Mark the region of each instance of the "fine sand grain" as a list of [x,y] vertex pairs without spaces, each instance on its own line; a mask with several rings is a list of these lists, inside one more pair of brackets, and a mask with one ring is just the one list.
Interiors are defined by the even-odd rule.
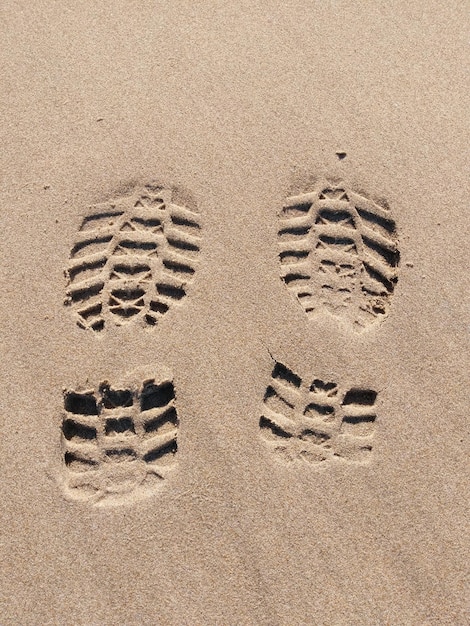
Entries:
[[2,75],[1,225],[0,562],[0,626],[463,626],[468,623],[469,355],[469,156],[468,3],[415,0],[257,2],[5,0],[0,8]]

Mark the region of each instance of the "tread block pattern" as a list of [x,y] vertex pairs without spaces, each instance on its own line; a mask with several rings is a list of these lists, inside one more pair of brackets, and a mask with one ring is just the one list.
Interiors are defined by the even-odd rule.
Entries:
[[371,460],[376,418],[375,406],[377,394],[374,390],[361,388],[341,389],[337,383],[315,379],[309,384],[304,383],[300,377],[283,364],[276,362],[264,398],[262,414],[259,423],[261,436],[273,452],[286,462],[304,461],[308,463],[327,465],[338,462],[367,464]]
[[64,407],[62,423],[62,447],[64,470],[64,484],[66,495],[75,500],[98,502],[118,502],[134,493],[150,494],[158,487],[176,465],[177,437],[179,423],[175,401],[175,392],[170,372],[165,370],[158,376],[145,376],[141,382],[126,382],[115,387],[104,381],[96,389],[80,390],[64,389]]
[[387,316],[397,277],[399,255],[395,222],[390,215],[390,211],[341,184],[321,181],[312,192],[289,198],[281,211],[279,231],[281,278],[309,315],[313,314],[322,308],[334,316],[348,320],[357,331]]
[[194,275],[200,244],[200,227],[197,213],[185,207],[172,203],[172,190],[150,184],[119,200],[92,207],[92,213],[84,218],[77,238],[72,248],[69,264],[65,271],[67,286],[65,304],[71,307],[79,327],[100,332],[109,323],[121,325],[131,322],[154,326],[170,307],[181,302]]

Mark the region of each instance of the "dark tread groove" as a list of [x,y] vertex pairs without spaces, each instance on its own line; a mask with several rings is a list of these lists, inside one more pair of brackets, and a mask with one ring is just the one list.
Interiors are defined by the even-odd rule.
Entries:
[[348,189],[340,183],[333,185],[327,181],[321,181],[313,191],[289,199],[280,214],[279,241],[281,249],[279,257],[282,268],[281,278],[305,311],[310,314],[323,310],[350,323],[355,330],[360,331],[375,322],[381,321],[388,313],[397,280],[400,260],[395,223],[387,209]]
[[[321,463],[325,468],[332,463],[343,462],[364,464],[370,462],[375,428],[377,391],[362,387],[342,388],[338,383],[315,378],[312,382],[306,381],[285,365],[276,361],[264,397],[259,424],[261,438],[272,451],[280,455],[285,462],[298,462]],[[279,395],[279,381],[289,395],[289,399],[283,398]],[[278,402],[273,406],[272,399],[282,399],[283,403]]]
[[[119,199],[117,203],[109,203],[91,208],[96,212],[84,218],[76,241],[72,247],[69,265],[65,272],[68,281],[65,304],[69,305],[79,327],[100,332],[109,324],[124,325],[132,322],[147,326],[155,326],[171,305],[179,305],[187,293],[187,287],[194,277],[199,249],[200,226],[197,221],[197,214],[171,202],[172,191],[152,184],[136,190],[132,194]],[[160,302],[160,296],[168,302]]]
[[62,423],[62,448],[66,494],[75,499],[95,502],[104,501],[115,503],[124,501],[128,494],[142,491],[142,486],[149,477],[159,485],[176,464],[177,438],[179,423],[175,400],[175,390],[168,371],[163,372],[159,378],[145,376],[144,382],[114,386],[102,381],[93,392],[64,391],[64,409]]

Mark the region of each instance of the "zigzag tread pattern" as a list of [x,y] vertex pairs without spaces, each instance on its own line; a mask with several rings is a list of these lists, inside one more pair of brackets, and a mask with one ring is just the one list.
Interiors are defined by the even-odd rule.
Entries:
[[163,368],[158,375],[140,375],[140,380],[127,380],[112,387],[106,380],[93,389],[65,389],[62,428],[63,487],[67,498],[74,500],[96,504],[117,504],[137,495],[149,495],[159,487],[176,464],[177,438],[179,423],[175,402],[175,393],[171,373]]
[[281,363],[275,362],[270,381],[265,393],[259,425],[261,437],[271,450],[282,461],[286,463],[304,462],[326,467],[334,463],[368,464],[371,460],[375,430],[376,412],[375,406],[377,395],[376,391],[362,387],[342,389],[337,383],[316,378],[308,385],[290,369]]
[[127,196],[112,202],[96,205],[83,220],[77,237],[71,251],[70,260],[65,272],[67,283],[65,304],[71,307],[79,327],[99,332],[109,323],[121,325],[131,322],[137,322],[145,326],[154,326],[170,307],[181,302],[195,273],[200,246],[200,227],[198,213],[172,202],[172,190],[157,185],[149,184]]
[[398,275],[399,253],[395,222],[390,215],[390,211],[339,183],[335,184],[324,180],[311,192],[288,198],[281,212],[279,233],[281,278],[308,315],[315,314],[321,307],[334,316],[348,320],[357,331],[387,316]]

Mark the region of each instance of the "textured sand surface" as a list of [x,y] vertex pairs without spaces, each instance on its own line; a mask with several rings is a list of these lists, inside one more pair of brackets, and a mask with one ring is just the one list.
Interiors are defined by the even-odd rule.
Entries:
[[[468,625],[469,328],[468,187],[468,3],[431,1],[141,2],[4,1],[1,7],[1,197],[0,618],[1,626],[308,625]],[[77,314],[81,295],[70,305],[70,268],[86,219],[117,201],[124,205],[122,223],[100,225],[119,243],[136,250],[122,235],[125,221],[158,214],[170,224],[171,202],[197,215],[197,245],[190,262],[191,279],[172,286],[169,309],[153,323],[125,318],[110,280],[117,254],[107,250],[103,292],[98,295],[109,308],[103,330],[79,328]],[[391,286],[364,327],[355,328],[363,291],[347,320],[335,314],[342,292],[321,285],[316,277],[331,248],[318,247],[317,214],[335,236],[351,219],[357,248],[349,277],[357,285],[369,244],[355,212],[361,201],[394,221],[387,234],[389,254]],[[321,191],[331,184],[334,213],[320,214],[326,205],[316,195],[310,267],[314,313],[281,277],[281,220],[288,197]],[[66,454],[76,428],[104,456],[109,436],[121,437],[124,418],[132,421],[136,472],[127,484],[127,458],[106,461],[96,487],[76,498]],[[271,390],[278,385],[293,396],[286,412],[308,409],[325,417],[334,446],[326,447],[317,431],[274,432],[268,418],[281,401]],[[178,409],[162,436],[178,442],[178,450],[167,449],[169,464],[159,479],[146,448],[145,411],[159,405]],[[337,428],[356,428],[358,419],[373,449],[355,461]],[[166,203],[136,208],[149,183],[169,191]],[[175,385],[163,401],[144,400],[146,385]],[[168,227],[146,236],[160,249],[170,250]],[[64,393],[94,393],[95,400],[65,399],[73,419],[65,425]],[[89,432],[74,426],[74,411],[89,413]],[[367,198],[356,202],[338,199],[338,189]],[[318,305],[317,298],[333,291],[336,305]],[[151,280],[163,281],[163,268],[154,261]],[[94,425],[115,431],[93,439]],[[115,482],[122,485],[119,497],[108,495]]]

